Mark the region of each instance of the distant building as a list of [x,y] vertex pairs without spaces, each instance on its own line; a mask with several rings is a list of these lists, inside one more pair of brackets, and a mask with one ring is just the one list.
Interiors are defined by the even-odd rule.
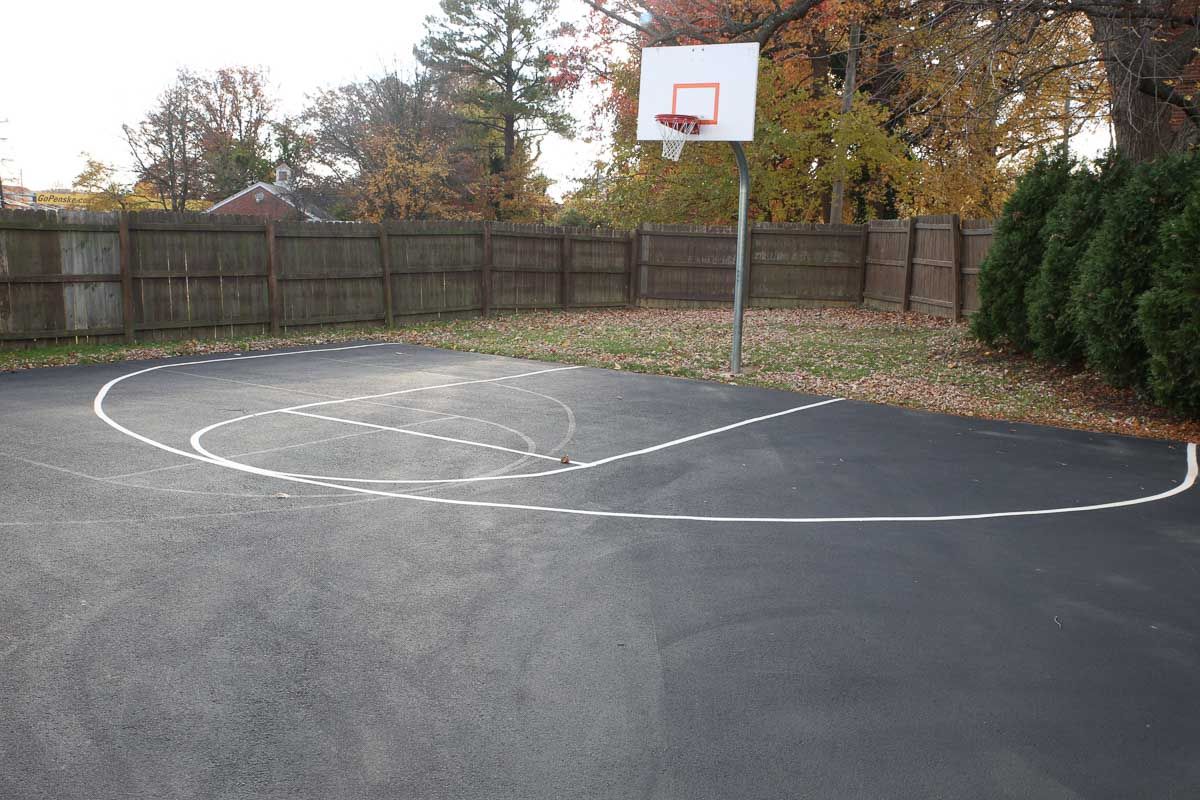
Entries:
[[10,185],[5,183],[2,190],[3,202],[3,207],[7,209],[29,209],[34,207],[35,195],[32,191],[23,186],[15,185]]
[[254,183],[236,194],[215,203],[205,213],[257,216],[275,220],[297,220],[320,221],[333,219],[329,213],[312,203],[304,200],[292,185],[292,169],[281,163],[276,169],[276,179],[274,183],[262,181]]

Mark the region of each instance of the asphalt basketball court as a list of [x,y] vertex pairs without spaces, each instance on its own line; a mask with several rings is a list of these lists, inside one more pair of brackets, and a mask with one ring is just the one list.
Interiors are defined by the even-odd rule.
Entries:
[[0,471],[3,621],[0,625],[0,797],[1077,797],[1186,796],[1199,785],[1200,506],[1194,446],[931,414],[844,400],[392,344],[378,344],[31,371],[0,376]]

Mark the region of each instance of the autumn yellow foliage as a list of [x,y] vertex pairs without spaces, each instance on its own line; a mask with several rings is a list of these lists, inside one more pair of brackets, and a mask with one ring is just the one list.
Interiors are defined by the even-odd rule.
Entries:
[[[843,222],[921,214],[956,213],[970,218],[997,215],[1016,178],[1041,151],[1060,147],[1064,132],[1103,115],[1104,81],[1083,19],[1071,24],[1008,29],[998,25],[985,47],[978,43],[980,19],[966,15],[932,26],[885,0],[844,0],[819,3],[800,23],[783,28],[764,49],[760,69],[755,139],[745,147],[752,171],[751,216],[758,221],[828,222],[832,183],[843,177],[847,187]],[[611,93],[600,114],[612,132],[613,157],[595,168],[568,202],[571,209],[596,222],[625,225],[647,222],[729,223],[736,215],[737,175],[730,149],[722,143],[689,143],[679,163],[664,162],[657,143],[635,141],[639,57],[635,44],[630,58],[606,64]],[[857,79],[847,112],[842,110],[850,25],[861,25],[866,39],[857,56]],[[769,12],[770,0],[744,0],[729,11],[735,19],[739,9]],[[701,22],[706,3],[673,2],[671,12],[681,17],[693,4]]]

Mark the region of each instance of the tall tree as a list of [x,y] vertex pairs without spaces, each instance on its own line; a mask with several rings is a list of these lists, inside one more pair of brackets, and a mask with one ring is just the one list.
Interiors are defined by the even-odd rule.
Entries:
[[393,129],[372,131],[362,144],[373,168],[362,176],[356,209],[357,216],[372,220],[446,218],[454,215],[445,186],[452,170],[445,145],[422,137],[415,132]]
[[1148,161],[1164,154],[1188,149],[1200,142],[1200,112],[1195,75],[1189,68],[1196,61],[1200,46],[1200,3],[1166,0],[1148,0],[1139,4],[1094,3],[1083,11],[1092,25],[1094,40],[1102,55],[1112,98],[1112,119],[1117,149],[1134,162]]
[[[854,200],[884,204],[887,186],[904,190],[915,182],[912,173],[917,169],[903,140],[885,131],[886,110],[866,102],[857,102],[843,115],[841,98],[834,92],[816,93],[799,77],[807,67],[802,63],[762,62],[758,88],[758,127],[754,146],[746,149],[752,176],[751,215],[755,220],[819,222],[826,218],[831,187],[840,176],[873,175],[879,180],[856,182]],[[625,227],[644,222],[666,223],[686,221],[726,224],[736,219],[737,197],[736,169],[728,147],[689,147],[679,162],[664,161],[655,147],[635,141],[636,115],[627,98],[638,82],[637,64],[624,64],[613,69],[615,91],[612,160],[582,182],[572,204],[590,217]],[[912,200],[907,194],[896,199],[907,207]]]
[[260,70],[244,66],[223,68],[197,78],[194,85],[196,103],[200,111],[199,137],[206,189],[215,198],[224,197],[241,190],[249,184],[269,177],[271,173],[271,113],[275,104],[268,92],[266,75]]
[[[841,117],[848,117],[852,109],[854,95],[857,89],[856,80],[858,54],[861,46],[861,26],[857,23],[850,25],[849,38],[849,47],[843,83],[843,90],[841,110]],[[830,222],[839,223],[843,222],[843,209],[846,175],[840,172],[832,185],[830,208],[828,218]],[[845,147],[843,146],[839,155],[845,158]]]
[[593,10],[627,30],[635,32],[642,46],[675,45],[687,42],[756,41],[764,48],[772,47],[781,32],[811,17],[818,17],[828,12],[831,6],[845,6],[844,0],[793,0],[789,2],[753,0],[734,3],[715,2],[707,0],[583,0]]
[[[768,57],[791,50],[797,30],[813,26],[832,15],[845,14],[852,5],[898,24],[892,43],[909,54],[894,63],[901,72],[908,64],[929,64],[930,53],[918,45],[933,38],[950,45],[954,57],[937,62],[954,68],[964,82],[994,77],[996,63],[1008,61],[1008,78],[993,83],[995,104],[1013,102],[1040,83],[1090,65],[1102,67],[1118,152],[1137,162],[1190,148],[1200,140],[1200,94],[1191,71],[1200,45],[1200,5],[1194,0],[887,0],[747,0],[737,3],[717,3],[706,0],[583,0],[640,46],[685,42],[760,41]],[[1071,112],[1082,119],[1090,112],[1086,108]],[[981,113],[993,113],[998,106],[976,108]],[[1072,46],[1059,48],[1054,44],[1071,40]],[[1086,54],[1076,45],[1086,43],[1090,39]]]
[[[788,173],[786,181],[828,210],[836,193],[827,176],[844,177],[845,200],[855,219],[910,213],[997,214],[1015,178],[1043,148],[1056,146],[1062,140],[1064,123],[1071,133],[1104,114],[1109,105],[1100,55],[1090,37],[1087,17],[1075,12],[1057,17],[1027,13],[1026,0],[1003,3],[986,0],[825,0],[789,3],[770,0],[718,3],[705,0],[587,0],[595,9],[588,33],[568,51],[573,71],[598,73],[609,79],[613,96],[602,110],[617,119],[630,117],[636,105],[636,83],[618,77],[623,70],[637,69],[638,51],[646,45],[757,40],[762,46],[764,77],[769,63],[787,72],[786,82],[760,80],[759,129],[750,159],[760,162],[766,182],[780,169]],[[785,126],[790,136],[776,137],[779,105],[810,110]],[[840,94],[851,116],[829,115],[829,98]],[[610,177],[635,181],[647,171],[635,164]],[[908,168],[901,168],[893,158],[895,142],[907,150]],[[781,197],[772,203],[770,217],[794,204]],[[611,127],[617,140],[628,133],[620,122]],[[597,55],[608,63],[600,70],[586,60]],[[855,24],[861,24],[861,37],[850,36]],[[1063,119],[1067,97],[1071,99],[1069,118]],[[803,129],[812,137],[794,138]],[[800,218],[811,219],[811,207]]]
[[[462,216],[482,212],[482,166],[479,154],[482,148],[465,133],[435,81],[422,72],[407,77],[391,72],[375,78],[322,91],[313,96],[301,121],[306,130],[303,143],[288,143],[287,148],[311,152],[312,163],[322,168],[311,176],[314,190],[340,198],[332,205],[347,215],[362,213],[375,217],[430,213],[428,209],[439,208],[445,216]],[[416,163],[431,157],[438,166],[406,176],[403,165]]]
[[552,64],[552,44],[557,31],[550,23],[557,11],[557,0],[441,0],[441,16],[427,18],[425,39],[415,51],[417,58],[441,79],[454,103],[458,116],[465,122],[495,133],[500,139],[500,152],[491,170],[504,187],[502,201],[495,205],[497,214],[521,192],[512,185],[518,171],[527,171],[521,151],[530,152],[546,133],[572,134],[572,121],[563,104],[568,85],[561,81]]
[[[1045,86],[1057,87],[1061,96],[1055,104],[1059,118],[1095,120],[1107,115],[1114,125],[1116,150],[1131,161],[1143,161],[1188,148],[1200,141],[1200,109],[1195,102],[1196,82],[1192,71],[1200,41],[1200,5],[1191,0],[914,0],[912,10],[917,32],[959,29],[954,62],[964,76],[991,76],[996,63],[1004,64],[1008,77],[995,86],[993,108],[1022,102],[1028,93],[1045,93]],[[1062,113],[1067,97],[1072,100],[1069,114]]]
[[200,143],[201,111],[196,102],[196,77],[182,68],[177,74],[175,82],[159,96],[153,109],[136,126],[122,125],[139,180],[151,186],[165,207],[173,211],[184,211],[189,200],[204,195],[202,152]]
[[303,185],[309,182],[310,177],[309,172],[314,156],[315,141],[311,133],[303,130],[303,117],[289,117],[271,123],[271,133],[276,160],[286,164],[293,169],[293,181],[298,185]]
[[127,210],[130,206],[130,197],[133,188],[119,180],[117,167],[94,158],[85,152],[81,154],[85,162],[84,167],[72,182],[72,187],[90,193],[92,197],[90,204],[91,210],[100,211]]

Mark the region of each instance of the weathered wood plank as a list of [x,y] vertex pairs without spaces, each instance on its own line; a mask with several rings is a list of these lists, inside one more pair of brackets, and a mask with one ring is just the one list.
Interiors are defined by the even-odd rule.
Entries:
[[962,256],[963,240],[961,234],[960,218],[956,213],[951,219],[951,233],[953,249],[952,256],[952,320],[956,323],[960,321],[962,312]]
[[911,217],[907,220],[906,237],[906,253],[904,263],[904,282],[902,296],[902,309],[907,312],[910,307],[910,295],[912,290],[914,249],[916,244],[916,219]]
[[97,223],[76,223],[64,222],[42,223],[31,221],[27,222],[19,220],[0,218],[0,230],[16,230],[29,231],[33,230],[49,232],[99,232],[112,233],[117,231],[117,225],[115,221],[111,224]]
[[564,235],[561,240],[560,261],[560,292],[559,305],[564,308],[571,306],[573,294],[571,284],[572,273],[571,269],[572,255],[572,240],[568,235]]
[[129,225],[131,231],[186,233],[205,232],[222,233],[235,232],[258,233],[265,231],[265,223],[233,223],[221,221],[217,222],[188,222],[176,223],[140,222],[134,221]]
[[135,310],[132,268],[132,240],[130,230],[129,214],[125,212],[120,212],[118,233],[119,241],[119,259],[121,283],[123,329],[126,342],[131,343],[135,341]]
[[280,331],[282,323],[282,302],[279,283],[279,257],[275,224],[272,220],[265,227],[265,238],[267,273],[268,317],[271,332],[276,334]]
[[859,273],[859,287],[857,300],[861,304],[866,287],[868,254],[869,244],[869,226],[864,225],[860,227],[860,249],[858,265]]
[[121,273],[114,273],[110,274],[89,274],[85,275],[71,274],[49,275],[24,275],[12,277],[0,277],[0,285],[37,284],[58,284],[119,282],[123,279]]
[[238,318],[207,320],[186,320],[169,322],[161,321],[142,323],[138,323],[135,327],[137,331],[162,330],[167,330],[185,328],[196,328],[219,327],[234,325],[267,324],[271,321],[267,318]]
[[492,231],[492,222],[484,222],[482,233],[482,263],[480,273],[480,311],[482,316],[487,316],[491,313],[493,288],[492,282],[493,254]]
[[391,266],[390,247],[387,230],[383,225],[379,225],[378,230],[383,298],[383,303],[385,314],[385,323],[388,328],[394,327],[394,311],[393,288],[391,273]]

